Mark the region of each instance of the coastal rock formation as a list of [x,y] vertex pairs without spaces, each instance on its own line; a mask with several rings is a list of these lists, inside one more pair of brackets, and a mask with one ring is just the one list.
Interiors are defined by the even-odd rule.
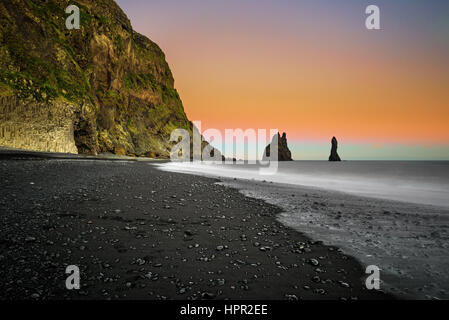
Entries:
[[29,102],[25,103],[15,96],[8,97],[0,97],[0,146],[15,147],[13,148],[68,153],[78,153],[74,138],[74,128],[72,122],[74,115],[74,106],[63,101],[59,101],[49,105],[44,103],[34,102]]
[[329,157],[329,161],[341,161],[340,157],[337,152],[338,144],[337,140],[334,136],[331,141],[332,146],[331,147],[331,152]]
[[266,147],[263,156],[263,160],[269,160],[270,154],[271,156],[272,149],[276,149],[277,148],[272,148],[272,146],[276,146],[276,141],[277,139],[277,143],[278,161],[292,161],[291,152],[288,147],[286,135],[285,131],[282,135],[281,137],[279,133],[277,135],[273,136],[271,143]]
[[92,154],[105,152],[141,156],[150,154],[162,158],[167,158],[173,144],[170,140],[172,129],[179,128],[187,130],[192,135],[193,126],[185,114],[181,100],[174,86],[174,79],[161,49],[152,41],[133,30],[130,21],[118,5],[112,0],[79,0],[75,2],[80,10],[80,29],[69,30],[65,27],[67,0],[52,0],[48,1],[32,0],[25,1],[1,0],[0,8],[0,146],[19,148],[31,150]]

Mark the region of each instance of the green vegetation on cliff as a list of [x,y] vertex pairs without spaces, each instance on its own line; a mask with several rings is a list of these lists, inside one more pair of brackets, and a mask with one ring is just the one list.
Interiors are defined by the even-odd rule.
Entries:
[[[192,129],[185,113],[179,96],[174,87],[174,79],[162,51],[154,42],[134,31],[127,17],[113,0],[1,0],[0,5],[0,98],[15,96],[25,105],[32,103],[58,106],[61,101],[73,105],[73,132],[76,145],[80,153],[113,152],[118,148],[134,155],[155,154],[164,157],[168,156],[171,145],[168,140],[172,128]],[[79,6],[81,15],[81,26],[79,30],[68,30],[65,26],[66,15],[65,8],[69,5]]]

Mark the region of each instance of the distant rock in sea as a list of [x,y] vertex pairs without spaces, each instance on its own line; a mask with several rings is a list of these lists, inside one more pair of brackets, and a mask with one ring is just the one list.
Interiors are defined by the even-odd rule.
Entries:
[[337,152],[338,144],[338,142],[336,138],[334,136],[331,141],[332,146],[331,147],[331,153],[329,157],[329,161],[341,161],[341,159]]
[[291,152],[288,147],[286,135],[285,131],[281,137],[279,133],[277,135],[273,136],[271,143],[266,147],[263,156],[263,160],[271,160],[269,159],[271,152],[271,145],[275,145],[275,141],[277,138],[278,150],[278,161],[292,161]]

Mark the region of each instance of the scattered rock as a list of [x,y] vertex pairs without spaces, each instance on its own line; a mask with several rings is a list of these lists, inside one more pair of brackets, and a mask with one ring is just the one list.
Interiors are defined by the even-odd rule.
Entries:
[[310,262],[308,263],[314,266],[318,266],[319,265],[319,261],[316,259],[311,259],[307,262]]
[[204,299],[209,300],[212,299],[213,299],[217,296],[213,293],[209,292],[203,292],[201,296],[203,300]]

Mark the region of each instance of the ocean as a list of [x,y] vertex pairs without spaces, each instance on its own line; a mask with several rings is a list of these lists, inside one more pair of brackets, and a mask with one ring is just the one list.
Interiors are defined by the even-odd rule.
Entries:
[[273,175],[260,175],[259,165],[239,164],[178,163],[172,162],[156,165],[163,170],[220,178],[221,183],[238,189],[247,196],[262,199],[285,210],[277,217],[280,222],[326,244],[337,246],[360,261],[362,266],[375,265],[381,269],[382,289],[402,296],[427,299],[438,298],[449,299],[449,277],[446,273],[449,268],[449,161],[348,161],[338,162],[316,161],[278,162],[278,171]]
[[202,163],[177,163],[173,162],[165,164],[161,168],[179,172],[203,174],[222,177],[246,179],[313,187],[384,199],[395,200],[413,203],[439,206],[449,208],[449,161],[351,161],[339,162],[317,161],[292,161],[290,162],[278,162],[278,172],[273,175],[259,175],[259,165],[239,164],[228,164],[221,165]]

